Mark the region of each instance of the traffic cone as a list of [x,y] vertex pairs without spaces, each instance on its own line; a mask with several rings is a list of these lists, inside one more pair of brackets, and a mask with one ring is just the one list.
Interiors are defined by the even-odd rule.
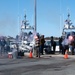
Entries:
[[30,51],[29,58],[30,58],[34,57],[32,55],[32,51]]
[[68,59],[68,50],[66,50],[65,53],[64,58],[67,59]]

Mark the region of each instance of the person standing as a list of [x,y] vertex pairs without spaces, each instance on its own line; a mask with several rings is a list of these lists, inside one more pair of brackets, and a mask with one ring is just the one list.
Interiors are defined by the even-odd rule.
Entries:
[[53,52],[55,55],[56,46],[56,42],[54,40],[53,42]]
[[53,36],[51,36],[51,48],[53,48],[53,54],[55,54],[56,45],[56,41],[55,43]]
[[39,57],[40,59],[40,36],[38,35],[36,35],[35,42],[35,47],[36,53],[36,57]]
[[4,38],[2,39],[1,40],[1,56],[3,51],[4,54],[5,52],[5,48],[6,42]]
[[72,42],[70,42],[70,48],[73,56],[75,53],[75,36],[70,36],[72,37],[74,37],[70,40],[70,38],[68,39]]
[[65,51],[68,50],[69,52],[69,44],[68,35],[67,38],[66,36],[62,42],[63,50],[63,54],[65,54]]
[[44,35],[42,35],[40,39],[40,49],[42,56],[43,54],[44,44],[45,42]]

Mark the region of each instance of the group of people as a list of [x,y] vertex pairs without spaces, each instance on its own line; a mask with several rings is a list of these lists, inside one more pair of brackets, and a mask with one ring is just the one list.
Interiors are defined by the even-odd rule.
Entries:
[[[65,54],[65,51],[68,50],[69,50],[69,47],[72,53],[72,55],[74,55],[75,45],[75,36],[72,36],[70,40],[69,36],[68,36],[64,38],[60,37],[59,40],[59,53]],[[39,57],[40,59],[40,55],[43,55],[43,53],[45,41],[44,35],[41,35],[41,36],[37,34],[35,40],[35,47],[36,57]],[[6,51],[9,50],[10,50],[9,41],[8,40],[6,41],[5,39],[1,39],[0,42],[0,51],[1,53]],[[53,54],[55,54],[56,46],[56,42],[54,40],[53,36],[51,36],[51,48],[53,48]],[[18,51],[18,46],[17,48]],[[19,45],[15,45],[17,46]]]
[[74,55],[75,53],[74,54],[75,50],[74,52],[75,48],[75,36],[67,36],[63,39],[61,36],[59,39],[59,51],[60,49],[59,53],[65,54],[65,51],[68,50],[68,52],[70,48],[72,55]]
[[45,41],[44,36],[43,34],[42,36],[36,35],[35,41],[35,45],[36,57],[39,57],[40,59],[40,54],[44,55],[43,54],[43,50]]
[[[72,55],[74,55],[75,49],[75,36],[70,37],[72,36],[66,36],[65,38],[61,37],[59,39],[59,53],[63,54],[64,55],[67,49],[69,51],[70,48]],[[37,38],[35,40],[35,47],[36,53],[36,57],[40,57],[40,54],[44,55],[43,54],[43,50],[45,41],[44,36],[45,35],[39,36],[37,34]],[[56,46],[56,42],[54,40],[53,35],[51,38],[51,48],[53,48],[53,52],[52,50],[53,54],[55,54]]]

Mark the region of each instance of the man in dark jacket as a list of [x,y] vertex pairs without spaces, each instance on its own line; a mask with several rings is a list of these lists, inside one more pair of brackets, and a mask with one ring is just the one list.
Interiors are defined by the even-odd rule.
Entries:
[[56,42],[54,40],[53,42],[53,52],[55,55],[56,46]]
[[53,36],[51,36],[51,49],[53,46],[53,54],[55,54],[56,45],[56,41],[55,43]]
[[43,34],[40,39],[40,49],[42,56],[43,54],[43,50],[45,41],[44,36]]

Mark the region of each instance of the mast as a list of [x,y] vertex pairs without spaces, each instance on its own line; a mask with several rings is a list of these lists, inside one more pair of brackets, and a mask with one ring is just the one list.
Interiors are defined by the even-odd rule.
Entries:
[[66,33],[65,30],[70,30],[70,33],[72,29],[73,31],[75,28],[71,21],[70,17],[70,13],[68,9],[68,13],[67,18],[65,21],[64,27],[62,33],[62,34],[64,37]]
[[26,30],[26,28],[29,24],[27,19],[27,15],[25,14],[24,18],[24,22],[25,28]]
[[64,27],[62,33],[63,36],[65,36],[66,32],[65,34],[65,30],[69,30],[70,28],[71,23],[72,25],[70,18],[70,14],[68,9],[67,19],[65,21]]

